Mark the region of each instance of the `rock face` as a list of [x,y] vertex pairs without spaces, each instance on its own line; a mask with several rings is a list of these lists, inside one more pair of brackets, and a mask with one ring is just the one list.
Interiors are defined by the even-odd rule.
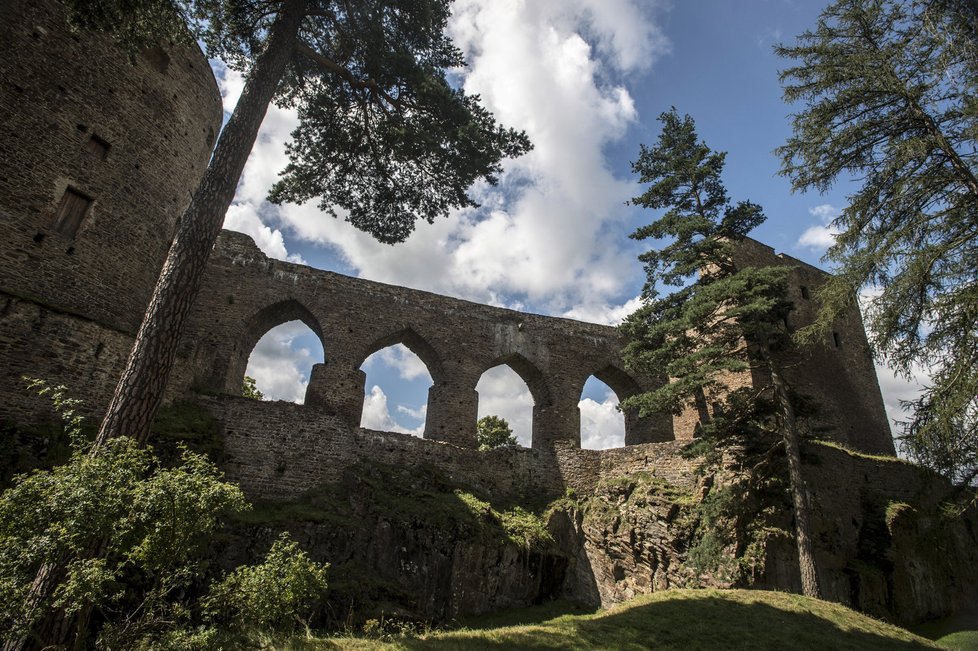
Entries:
[[[881,618],[910,623],[943,616],[975,601],[975,587],[978,583],[978,514],[974,508],[958,514],[948,510],[954,499],[954,489],[940,476],[908,463],[892,459],[855,454],[826,445],[812,445],[809,449],[805,470],[813,501],[817,561],[824,597]],[[759,586],[799,592],[797,559],[791,540],[773,541],[767,550],[765,571],[758,581]]]
[[339,483],[308,493],[295,502],[262,504],[235,526],[230,540],[220,552],[223,564],[229,567],[261,557],[283,528],[316,560],[329,562],[330,601],[325,616],[331,623],[358,622],[383,615],[419,621],[450,621],[456,617],[530,605],[560,597],[569,560],[558,548],[538,518],[519,509],[499,510],[447,482],[435,469],[398,469],[377,464],[361,464],[344,473]]
[[645,593],[677,587],[704,585],[685,564],[692,528],[693,495],[647,473],[641,472],[600,483],[593,494],[583,501],[563,500],[550,514],[549,527],[560,547],[573,561],[564,587],[566,596],[591,605],[607,606]]

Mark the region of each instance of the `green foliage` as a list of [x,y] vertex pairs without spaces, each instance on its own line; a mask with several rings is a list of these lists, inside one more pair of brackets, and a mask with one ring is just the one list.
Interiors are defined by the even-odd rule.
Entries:
[[[725,393],[724,377],[748,370],[757,356],[773,348],[783,348],[788,341],[783,321],[792,305],[785,299],[787,267],[738,266],[735,262],[736,245],[764,219],[760,206],[744,201],[732,206],[720,179],[725,154],[712,152],[697,136],[690,116],[680,118],[675,109],[660,116],[663,128],[656,146],[650,148],[643,145],[633,169],[649,188],[632,202],[653,209],[667,209],[664,214],[632,235],[633,239],[670,239],[661,249],[650,250],[640,256],[647,274],[642,307],[627,318],[621,327],[628,340],[622,355],[627,366],[657,376],[667,376],[671,380],[655,391],[625,399],[623,408],[638,408],[643,415],[659,412],[679,413],[697,400],[716,403]],[[680,288],[663,298],[658,298],[660,284]]]
[[[302,24],[289,46],[294,52],[282,79],[251,81],[276,84],[275,103],[297,108],[299,124],[286,148],[290,161],[270,195],[272,202],[304,202],[318,197],[322,211],[341,217],[384,243],[404,241],[419,217],[430,222],[456,208],[477,205],[466,191],[477,179],[496,184],[502,158],[520,156],[532,147],[524,133],[501,127],[479,101],[448,81],[446,72],[465,66],[461,53],[444,33],[450,10],[450,0],[363,0],[353,3],[310,0],[304,3]],[[189,42],[187,28],[204,45],[209,57],[222,60],[234,70],[251,71],[290,3],[210,0],[69,0],[73,23],[81,27],[108,31],[130,52],[172,41]]]
[[[172,612],[175,592],[188,586],[201,570],[203,548],[224,513],[245,509],[247,504],[238,488],[223,481],[217,469],[205,457],[185,451],[181,467],[165,469],[158,466],[149,448],[140,448],[131,438],[117,438],[107,443],[101,454],[91,455],[86,448],[78,447],[66,465],[21,476],[0,498],[0,627],[7,634],[27,634],[49,608],[65,608],[69,614],[91,606],[109,614],[109,624],[129,635],[141,634],[165,624]],[[29,594],[31,584],[41,567],[64,566],[65,571],[56,591],[41,603],[32,603]]]
[[238,567],[223,579],[212,586],[208,595],[204,600],[204,609],[212,617],[240,631],[265,631],[286,632],[294,629],[297,623],[308,628],[308,614],[315,603],[323,599],[327,587],[326,571],[329,566],[312,561],[290,537],[284,532],[272,546],[261,565]]
[[264,400],[265,397],[263,393],[257,388],[255,379],[246,375],[243,380],[242,391],[242,396],[246,398],[257,400]]
[[[958,394],[939,394],[931,390],[912,404],[914,417],[903,424],[903,430],[900,438],[902,450],[912,459],[944,475],[962,487],[974,501],[974,490],[978,474],[978,400]],[[959,404],[963,399],[967,404]]]
[[978,471],[976,414],[978,410],[978,210],[978,42],[974,3],[964,0],[837,0],[824,10],[814,30],[804,32],[795,44],[776,48],[791,64],[781,73],[785,100],[802,105],[794,117],[794,134],[780,150],[783,171],[796,190],[826,190],[838,181],[860,180],[833,226],[840,232],[825,257],[836,265],[837,273],[818,294],[823,307],[818,322],[799,335],[817,337],[853,305],[858,289],[870,288],[865,311],[870,338],[876,353],[902,374],[910,377],[921,368],[932,376],[921,398],[906,405],[913,415],[903,429],[903,449],[909,456],[961,482]]
[[514,447],[518,446],[518,442],[514,435],[508,423],[504,418],[493,415],[487,415],[477,421],[477,440],[479,444],[479,449],[484,451],[501,447]]

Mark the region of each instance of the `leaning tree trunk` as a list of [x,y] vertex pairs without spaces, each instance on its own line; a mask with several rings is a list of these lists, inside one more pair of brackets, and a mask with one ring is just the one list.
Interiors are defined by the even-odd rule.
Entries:
[[[225,213],[234,196],[239,179],[255,141],[269,104],[295,50],[298,31],[309,0],[289,0],[283,6],[268,38],[266,48],[249,72],[242,94],[229,121],[222,131],[212,158],[188,207],[179,220],[176,234],[138,333],[126,367],[113,395],[91,453],[97,454],[106,441],[117,436],[128,435],[144,443],[148,435],[151,422],[160,403],[174,361],[177,344],[187,317],[200,289],[204,269],[222,226]],[[32,644],[40,646],[64,645],[72,627],[65,626],[60,613],[51,612],[37,625],[33,639],[7,640],[3,646],[4,651],[20,651]],[[39,605],[46,603],[65,568],[49,562],[40,568],[28,597],[29,603]]]
[[794,410],[785,383],[775,362],[769,361],[780,429],[785,447],[789,470],[789,481],[794,505],[795,527],[802,591],[805,596],[822,598],[816,565],[811,524],[811,513],[804,481],[802,476],[799,439]]
[[176,234],[138,333],[126,367],[113,395],[96,441],[96,448],[112,437],[126,435],[143,442],[148,436],[151,422],[160,403],[173,365],[177,344],[187,317],[200,289],[204,269],[223,224],[225,212],[233,199],[237,185],[268,107],[294,51],[299,27],[308,0],[290,0],[283,7],[271,31],[266,48],[249,72],[244,90],[229,121],[222,131],[212,158],[191,203],[179,221]]

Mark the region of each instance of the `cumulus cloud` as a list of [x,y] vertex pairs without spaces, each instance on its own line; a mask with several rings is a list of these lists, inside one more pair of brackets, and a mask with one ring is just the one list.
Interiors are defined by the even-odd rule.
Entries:
[[799,238],[796,245],[822,253],[835,243],[835,238],[840,231],[831,223],[841,214],[841,210],[829,204],[822,204],[809,209],[811,215],[819,219],[820,223],[805,230]]
[[365,397],[363,407],[360,426],[369,429],[410,434],[419,437],[423,435],[424,423],[413,429],[406,428],[398,424],[392,417],[389,409],[387,396],[379,386],[374,385]]
[[245,375],[255,378],[257,387],[268,400],[284,400],[301,404],[304,399],[312,364],[321,361],[321,356],[317,357],[312,350],[296,343],[297,339],[309,332],[308,327],[298,321],[293,321],[272,329],[261,338],[250,356]]
[[532,443],[532,414],[534,402],[528,387],[519,375],[505,364],[488,370],[481,377],[476,387],[479,397],[478,418],[493,415],[505,418],[521,446],[530,447]]
[[588,397],[580,401],[579,406],[581,414],[581,440],[582,448],[593,449],[605,449],[624,446],[625,427],[623,414],[618,409],[618,399],[612,392],[608,392],[603,401],[598,402]]
[[562,316],[587,322],[611,326],[616,326],[621,324],[625,318],[637,310],[642,304],[641,297],[635,297],[618,306],[605,303],[597,304],[583,304],[566,311]]
[[[375,353],[380,360],[390,368],[396,371],[399,377],[405,380],[411,381],[419,379],[426,379],[429,386],[433,383],[430,373],[422,360],[403,344],[395,344]],[[368,360],[372,362],[373,355]]]
[[[265,201],[268,189],[275,180],[277,172],[285,164],[284,139],[292,129],[288,125],[295,120],[294,110],[276,110],[270,112],[264,123],[257,143],[250,156],[238,186],[234,201],[225,215],[224,228],[244,233],[252,237],[260,249],[270,257],[306,265],[302,256],[288,253],[282,232],[267,225],[276,209]],[[218,62],[213,62],[223,100],[225,114],[230,115],[242,92],[244,82],[241,74],[227,68]],[[278,151],[278,156],[268,159],[268,153]],[[264,157],[261,162],[256,162],[256,156]]]

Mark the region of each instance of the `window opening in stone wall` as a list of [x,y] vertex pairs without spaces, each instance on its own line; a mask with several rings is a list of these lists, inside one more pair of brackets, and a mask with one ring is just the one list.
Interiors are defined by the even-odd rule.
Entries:
[[110,146],[107,141],[94,134],[89,139],[87,147],[88,152],[101,160],[106,160]]
[[625,422],[624,415],[618,408],[619,398],[609,385],[592,375],[584,384],[579,405],[580,415],[581,447],[588,449],[603,449],[625,447]]
[[475,388],[479,396],[478,407],[478,419],[491,415],[501,417],[507,421],[520,446],[530,447],[532,443],[533,417],[534,400],[528,386],[521,376],[507,364],[501,364],[489,369],[482,374]]
[[65,191],[52,220],[52,229],[57,232],[69,238],[74,238],[92,203],[92,199],[74,189],[69,187]]
[[364,400],[360,426],[375,430],[405,433],[420,437],[424,434],[427,410],[428,392],[433,383],[431,374],[424,362],[404,344],[395,344],[378,351],[367,357],[360,368],[366,375]]
[[802,297],[802,298],[807,300],[810,299],[810,294],[809,290],[807,286],[801,286],[800,289]]
[[263,395],[263,400],[280,400],[303,404],[313,365],[324,361],[324,351],[319,337],[301,321],[293,320],[274,327],[258,340],[249,358],[245,376],[255,379],[255,386]]
[[841,337],[839,333],[837,332],[833,332],[833,341],[836,348],[840,348],[841,346]]

